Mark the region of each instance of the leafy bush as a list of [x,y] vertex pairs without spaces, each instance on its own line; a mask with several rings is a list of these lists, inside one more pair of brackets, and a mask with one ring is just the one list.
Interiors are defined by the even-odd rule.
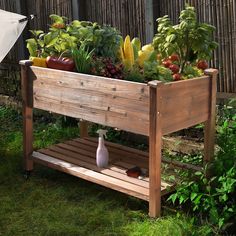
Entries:
[[236,100],[232,100],[228,103],[230,104],[225,105],[220,109],[219,110],[218,124],[217,131],[218,132],[217,141],[218,145],[220,148],[216,157],[216,161],[214,167],[215,174],[221,175],[227,171],[234,165],[235,165],[236,159]]
[[[204,170],[201,172],[199,171],[193,174],[191,179],[189,178],[183,181],[177,191],[168,198],[173,203],[179,202],[180,204],[189,203],[193,211],[200,214],[203,217],[207,218],[208,221],[219,229],[225,229],[236,216],[236,200],[235,196],[236,186],[236,114],[233,109],[230,113],[228,108],[224,108],[221,112],[225,114],[223,119],[219,117],[217,130],[218,132],[217,141],[219,148],[213,163],[205,166]],[[208,176],[210,172],[212,176]]]
[[114,28],[110,26],[102,26],[97,23],[93,23],[88,21],[81,21],[75,20],[66,25],[66,18],[56,15],[50,15],[52,22],[51,26],[48,33],[44,33],[44,32],[40,30],[36,31],[31,31],[34,37],[27,40],[27,47],[31,56],[40,56],[45,57],[52,54],[59,55],[67,51],[69,52],[73,49],[77,49],[82,44],[90,51],[94,50],[94,53],[98,56],[100,56],[116,58],[120,45],[122,38],[119,32]]
[[213,32],[215,31],[215,27],[211,25],[205,23],[201,23],[197,21],[197,15],[193,6],[186,5],[185,9],[181,11],[179,18],[180,20],[179,24],[173,25],[170,19],[167,15],[163,17],[157,19],[158,24],[157,33],[154,38],[153,41],[154,48],[164,57],[167,57],[176,52],[180,60],[181,74],[184,70],[184,68],[187,64],[187,62],[192,62],[197,59],[211,59],[212,51],[217,47],[217,43],[213,39]]

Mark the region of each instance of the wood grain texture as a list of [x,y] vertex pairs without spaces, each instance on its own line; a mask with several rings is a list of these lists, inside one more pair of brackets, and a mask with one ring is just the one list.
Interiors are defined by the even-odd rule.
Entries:
[[[85,120],[149,136],[149,154],[106,142],[110,154],[109,168],[102,170],[96,167],[95,156],[98,141],[89,138],[77,139],[53,146],[39,151],[43,158],[36,155],[34,160],[60,170],[102,185],[131,195],[149,201],[149,216],[158,217],[161,213],[161,195],[165,194],[172,186],[161,181],[161,163],[162,135],[195,125],[201,122],[208,121],[206,128],[206,158],[211,156],[212,134],[213,127],[212,118],[214,111],[213,107],[215,98],[213,92],[217,86],[213,79],[215,70],[207,70],[206,76],[189,80],[169,83],[164,84],[158,81],[151,81],[149,85],[94,76],[35,67],[32,66],[30,76],[33,86],[34,107]],[[141,181],[128,178],[124,170],[136,165],[146,170],[150,174]],[[193,166],[181,165],[177,162],[171,162],[162,158],[164,162],[183,168],[199,169]],[[81,137],[87,137],[87,125],[81,125]],[[67,167],[70,163],[74,168]]]
[[204,162],[209,162],[213,160],[214,156],[215,135],[216,112],[216,101],[217,81],[217,77],[218,71],[216,70],[206,70],[205,72],[209,77],[210,75],[211,84],[211,88],[209,96],[210,96],[209,104],[210,110],[209,117],[207,121],[205,122],[204,131]]
[[81,120],[80,119],[79,123],[80,137],[83,138],[90,136],[88,134],[88,125],[89,125],[87,121]]
[[23,125],[23,148],[24,166],[24,170],[29,171],[33,170],[33,162],[31,157],[33,150],[33,110],[32,112],[33,106],[33,102],[32,104],[33,97],[32,93],[33,89],[33,86],[31,78],[29,75],[29,67],[25,65],[28,63],[24,64],[21,65],[21,80],[22,100],[22,105]]
[[162,87],[165,86],[161,83],[156,86],[150,86],[150,113],[149,136],[149,217],[159,217],[161,214],[161,158],[162,136],[162,131],[161,126],[162,128]]
[[165,84],[162,88],[162,104],[163,102],[162,111],[162,131],[163,135],[177,131],[182,129],[187,128],[207,120],[209,116],[210,111],[209,107],[210,95],[211,85],[210,78],[206,76],[203,77],[189,80],[170,83]]
[[47,69],[32,67],[32,75],[34,79],[34,107],[65,115],[71,116],[77,118],[81,118],[85,120],[122,129],[133,132],[148,135],[148,122],[149,118],[148,113],[148,97],[149,91],[147,85],[143,84],[94,76]]
[[[96,0],[97,1],[91,0],[86,0],[86,16],[87,20],[88,20],[102,24],[107,24],[117,28],[121,32],[124,38],[128,34],[132,37],[139,37],[144,45],[147,41],[146,32],[146,28],[147,14],[150,13],[152,6],[148,5],[145,0]],[[152,31],[151,27],[149,24],[150,31]],[[148,16],[152,22],[151,16]]]

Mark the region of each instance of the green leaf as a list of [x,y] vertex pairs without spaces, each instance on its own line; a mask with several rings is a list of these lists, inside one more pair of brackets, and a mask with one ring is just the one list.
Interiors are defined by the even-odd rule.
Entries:
[[184,21],[180,23],[179,28],[182,30],[186,29],[188,27],[188,23],[185,21]]
[[28,50],[31,57],[36,57],[37,55],[37,44],[26,43],[28,44],[26,46]]
[[29,32],[30,32],[36,37],[40,36],[38,35],[45,33],[41,30],[29,30]]
[[180,204],[181,204],[187,201],[188,197],[182,194],[179,198],[179,200]]
[[196,198],[198,194],[196,193],[191,193],[190,200],[192,201]]
[[224,218],[220,218],[218,222],[218,225],[220,229],[221,229],[224,224]]
[[175,34],[171,34],[167,36],[166,41],[170,43],[174,42],[176,38],[176,35]]
[[197,195],[199,196],[195,198],[193,202],[194,202],[195,205],[198,205],[200,203],[202,196],[202,194],[199,194],[201,195]]
[[63,17],[60,16],[55,14],[51,14],[49,17],[51,18],[54,23],[64,23],[64,21]]
[[199,171],[195,172],[196,177],[197,176],[199,176],[203,175],[203,173]]
[[218,212],[216,207],[212,207],[209,212],[210,218],[213,223],[217,223],[219,217]]
[[71,24],[72,26],[77,28],[81,27],[81,22],[79,20],[75,20],[71,22]]
[[166,200],[171,201],[172,201],[173,205],[174,204],[178,196],[176,192],[175,194],[171,194],[169,198]]

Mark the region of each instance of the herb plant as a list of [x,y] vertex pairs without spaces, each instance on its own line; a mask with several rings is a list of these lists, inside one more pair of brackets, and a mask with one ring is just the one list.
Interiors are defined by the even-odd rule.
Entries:
[[119,32],[114,28],[110,26],[102,25],[102,26],[97,23],[93,23],[88,21],[81,21],[75,20],[69,25],[68,26],[67,30],[69,34],[74,36],[78,39],[78,43],[79,45],[83,43],[84,44],[90,49],[88,50],[95,50],[94,52],[97,56],[108,57],[115,59],[117,56],[119,48],[122,38]]
[[90,71],[92,58],[93,52],[93,50],[91,51],[88,50],[84,44],[83,44],[78,48],[80,49],[76,49],[72,50],[72,54],[75,64],[76,68],[79,73],[89,73]]

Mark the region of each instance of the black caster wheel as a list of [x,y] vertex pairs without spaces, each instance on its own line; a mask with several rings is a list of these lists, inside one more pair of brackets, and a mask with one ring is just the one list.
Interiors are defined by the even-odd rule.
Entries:
[[23,175],[23,177],[27,180],[30,178],[31,172],[32,171],[25,171]]

